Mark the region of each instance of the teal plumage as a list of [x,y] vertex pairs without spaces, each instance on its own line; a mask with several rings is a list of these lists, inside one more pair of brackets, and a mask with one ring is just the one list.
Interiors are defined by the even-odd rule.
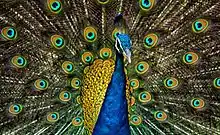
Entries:
[[[106,97],[105,93],[114,71],[117,49],[113,48],[117,40],[117,33],[125,33],[130,36],[132,42],[131,53],[131,64],[126,58],[123,62],[125,69],[127,109],[130,133],[132,135],[172,134],[176,135],[193,134],[212,134],[216,135],[220,134],[220,92],[220,83],[219,28],[220,2],[216,0],[137,0],[130,1],[118,0],[15,0],[1,0],[0,5],[0,93],[0,134],[19,134],[23,135],[42,134],[68,134],[92,134],[99,114],[101,114],[99,109]],[[123,14],[123,22],[115,25],[114,20],[117,14]]]

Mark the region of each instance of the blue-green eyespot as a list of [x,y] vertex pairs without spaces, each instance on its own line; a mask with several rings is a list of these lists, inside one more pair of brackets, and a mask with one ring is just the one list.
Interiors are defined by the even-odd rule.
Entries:
[[76,89],[79,89],[81,85],[81,80],[78,78],[73,78],[71,81],[71,86]]
[[50,11],[51,12],[55,14],[61,13],[59,12],[62,11],[62,4],[60,0],[47,0],[47,4]]
[[177,79],[172,77],[170,77],[164,80],[164,86],[169,89],[172,89],[177,87],[178,85],[179,84]]
[[213,84],[215,88],[220,89],[220,77],[218,77],[213,80]]
[[192,27],[193,32],[197,33],[201,33],[206,31],[209,25],[209,22],[207,20],[203,19],[197,19],[197,20],[193,22]]
[[164,111],[157,111],[154,113],[154,117],[157,121],[161,121],[161,122],[166,120],[168,116],[167,115]]
[[65,61],[64,63],[63,61],[62,67],[63,71],[67,74],[72,74],[74,71],[74,64],[73,63],[69,61]]
[[72,119],[72,124],[75,126],[81,126],[83,124],[83,120],[82,117],[76,117]]
[[147,34],[144,38],[144,46],[149,49],[152,48],[157,45],[157,44],[159,40],[158,35],[154,33],[149,33],[151,34]]
[[112,55],[112,50],[109,48],[102,48],[100,51],[100,57],[103,59],[107,59],[111,57]]
[[96,41],[97,37],[97,33],[95,29],[96,28],[90,27],[86,27],[84,30],[84,37],[87,42],[92,42]]
[[59,113],[57,112],[52,112],[48,113],[47,117],[47,121],[53,123],[59,120]]
[[65,47],[65,41],[63,37],[59,35],[52,35],[50,41],[53,47],[57,49],[61,49]]
[[197,54],[193,52],[187,52],[183,57],[183,62],[187,64],[195,64],[198,60],[199,58]]
[[7,40],[15,40],[17,37],[17,32],[15,28],[11,27],[4,27],[1,31],[1,33],[2,37],[6,39]]
[[140,93],[138,97],[139,101],[143,103],[147,103],[151,101],[152,99],[152,97],[150,93],[146,91],[144,91]]
[[23,68],[27,65],[27,61],[26,58],[20,55],[15,55],[17,56],[14,56],[11,60],[12,65],[18,68]]
[[193,98],[191,101],[191,106],[196,109],[202,109],[205,105],[205,103],[203,99],[199,98]]
[[34,87],[38,90],[46,90],[48,87],[48,81],[44,79],[37,79],[34,83]]
[[139,4],[141,9],[144,11],[148,11],[152,9],[156,3],[156,1],[154,0],[139,0]]
[[135,126],[137,126],[141,124],[142,122],[142,117],[137,115],[132,115],[130,118],[130,123]]
[[92,53],[87,51],[88,52],[84,52],[81,56],[81,60],[82,58],[83,63],[88,64],[92,63],[94,59],[94,58]]
[[71,99],[71,93],[67,91],[61,91],[59,95],[59,99],[64,102],[70,101]]
[[139,63],[135,65],[135,71],[139,74],[143,74],[147,72],[149,68],[149,64],[146,62],[143,61],[139,62]]
[[12,104],[11,106],[10,104],[9,111],[10,113],[15,115],[21,113],[22,109],[23,109],[22,105],[18,104]]

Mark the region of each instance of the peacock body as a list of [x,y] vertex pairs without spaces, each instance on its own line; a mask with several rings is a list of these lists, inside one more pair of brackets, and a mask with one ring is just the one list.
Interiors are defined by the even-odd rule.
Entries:
[[7,135],[46,135],[50,134],[55,135],[147,135],[195,135],[220,135],[220,129],[220,48],[219,41],[220,25],[220,2],[215,0],[97,0],[3,0],[0,3],[0,71],[1,75],[0,84],[0,134]]

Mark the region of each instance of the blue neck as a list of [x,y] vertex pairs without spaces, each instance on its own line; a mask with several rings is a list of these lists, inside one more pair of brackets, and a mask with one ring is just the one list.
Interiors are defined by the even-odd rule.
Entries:
[[105,98],[97,121],[95,127],[93,131],[93,135],[130,135],[130,130],[128,116],[128,107],[126,97],[126,78],[124,70],[123,55],[118,53],[116,50],[116,62],[114,72],[112,76],[111,82],[109,83]]

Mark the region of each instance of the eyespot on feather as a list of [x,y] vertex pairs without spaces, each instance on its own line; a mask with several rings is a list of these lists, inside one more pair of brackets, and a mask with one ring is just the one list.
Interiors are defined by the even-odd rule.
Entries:
[[135,126],[137,126],[141,124],[142,122],[142,117],[137,115],[132,115],[130,118],[130,123]]
[[75,126],[81,126],[83,124],[83,120],[82,117],[76,117],[72,119],[72,125]]
[[183,57],[183,62],[186,64],[192,65],[190,64],[196,64],[198,62],[199,58],[199,57],[196,53],[192,52],[187,52]]
[[191,106],[196,109],[200,109],[204,108],[205,104],[204,100],[200,98],[193,98],[191,101]]
[[96,28],[94,28],[90,26],[91,27],[86,27],[84,30],[84,34],[83,32],[84,38],[86,41],[92,43],[90,42],[95,42],[97,38],[97,31],[94,29]]
[[20,104],[13,104],[11,105],[10,105],[9,109],[9,113],[10,113],[14,115],[16,115],[22,112],[23,108],[24,107]]
[[112,55],[112,50],[109,48],[102,48],[100,51],[100,57],[103,59],[107,59],[111,57]]
[[144,91],[140,93],[138,97],[139,101],[142,103],[147,103],[151,101],[152,99],[152,97],[150,93],[146,91]]
[[9,40],[15,40],[17,37],[17,30],[13,27],[7,26],[9,27],[4,27],[1,31],[1,35],[4,39]]
[[147,34],[144,38],[144,46],[148,49],[152,48],[156,46],[159,40],[159,39],[158,35],[154,33],[149,33],[151,34]]
[[154,114],[154,118],[158,121],[162,122],[168,119],[166,118],[168,117],[166,113],[163,111],[156,111]]
[[27,61],[26,58],[20,55],[14,55],[16,56],[12,57],[11,62],[12,65],[17,68],[23,68],[27,65]]
[[47,89],[49,85],[47,80],[43,79],[38,79],[34,82],[34,86],[36,90],[46,90]]
[[47,121],[53,123],[59,120],[59,113],[57,112],[52,112],[48,113],[47,117]]
[[139,81],[138,79],[131,79],[130,82],[130,86],[134,89],[135,89],[139,88],[139,84],[140,86]]
[[62,36],[58,35],[52,35],[50,39],[51,44],[54,48],[59,50],[64,48],[66,43],[66,42]]
[[54,14],[57,14],[61,12],[63,8],[62,2],[59,0],[47,0],[47,6],[50,12]]
[[64,61],[62,65],[62,67],[63,71],[67,74],[72,74],[74,71],[74,64],[72,62],[68,61]]
[[173,89],[177,87],[179,83],[177,79],[173,77],[168,77],[168,78],[164,80],[164,86],[169,89]]
[[64,102],[70,101],[71,99],[71,93],[67,91],[63,90],[65,91],[61,91],[59,94],[59,99]]
[[139,5],[142,11],[146,12],[151,10],[155,5],[156,4],[156,0],[139,0]]
[[149,64],[146,62],[142,61],[140,62],[135,65],[135,69],[136,73],[141,74],[143,74],[147,72],[149,68]]
[[72,78],[71,83],[71,87],[76,88],[74,89],[79,89],[81,86],[81,80],[78,78]]
[[214,79],[213,82],[213,86],[218,89],[220,89],[220,77],[218,77]]
[[81,56],[81,60],[82,60],[84,64],[89,64],[93,62],[94,58],[92,53],[90,52],[84,52]]
[[194,33],[199,33],[206,32],[207,28],[208,30],[209,22],[205,19],[198,19],[192,23],[192,29]]

